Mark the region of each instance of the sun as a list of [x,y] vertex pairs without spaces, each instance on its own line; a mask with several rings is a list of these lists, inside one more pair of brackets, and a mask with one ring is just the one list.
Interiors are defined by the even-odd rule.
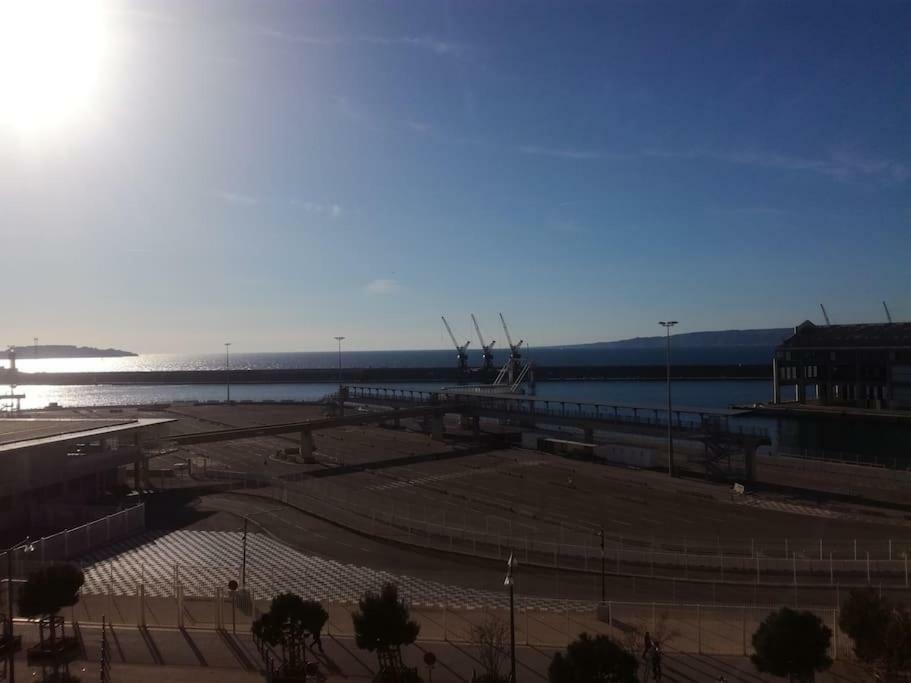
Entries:
[[0,0],[0,129],[8,128],[25,135],[39,134],[62,127],[91,111],[97,96],[108,46],[107,15],[103,0]]

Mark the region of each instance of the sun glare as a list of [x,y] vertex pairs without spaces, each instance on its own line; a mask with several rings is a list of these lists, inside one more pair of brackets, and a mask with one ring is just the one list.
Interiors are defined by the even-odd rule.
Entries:
[[56,129],[89,112],[94,104],[102,74],[108,39],[106,15],[103,0],[0,0],[0,128],[11,128],[24,136]]

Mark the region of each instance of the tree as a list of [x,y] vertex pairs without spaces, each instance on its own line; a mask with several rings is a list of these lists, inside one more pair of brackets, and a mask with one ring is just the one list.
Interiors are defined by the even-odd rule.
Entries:
[[53,564],[31,573],[19,594],[19,612],[26,618],[39,620],[39,644],[28,649],[29,664],[41,666],[44,670],[44,679],[61,683],[79,681],[68,673],[69,662],[79,654],[79,643],[76,638],[66,638],[63,617],[57,614],[62,608],[75,605],[79,599],[79,592],[84,583],[84,573],[77,567],[67,564]]
[[420,625],[410,618],[410,613],[403,600],[399,599],[396,584],[386,583],[379,594],[369,590],[359,602],[358,611],[351,614],[358,648],[377,653],[381,675],[385,670],[404,671],[401,656],[401,647],[415,642],[420,630]]
[[895,677],[898,673],[911,667],[911,616],[903,605],[882,597],[874,590],[867,588],[852,591],[842,606],[839,622],[840,628],[854,640],[854,650],[859,660],[882,670],[887,680]]
[[69,564],[53,564],[30,574],[19,595],[19,603],[20,613],[28,618],[40,616],[54,616],[64,607],[75,605],[79,599],[79,591],[84,583],[84,574],[79,568]]
[[548,679],[550,683],[636,683],[638,664],[636,657],[606,635],[598,635],[593,638],[586,633],[582,633],[576,640],[570,643],[565,654],[559,652],[555,654],[548,669]]
[[787,678],[791,681],[810,682],[815,679],[815,672],[827,670],[833,662],[828,653],[832,632],[817,615],[807,611],[798,611],[785,607],[776,612],[770,613],[753,635],[752,642],[755,653],[750,658],[758,671]]
[[508,680],[508,676],[503,670],[509,657],[509,629],[507,624],[504,620],[494,617],[490,617],[481,623],[473,626],[470,631],[470,638],[478,650],[479,661],[483,672],[482,677],[474,679],[480,683],[504,683]]
[[[269,610],[254,621],[251,628],[254,641],[265,664],[275,678],[289,678],[302,675],[307,671],[306,646],[306,639],[308,635],[314,636],[319,633],[328,618],[328,614],[318,602],[304,600],[294,593],[283,593],[273,598]],[[281,663],[276,671],[270,651],[271,648],[280,648]]]
[[839,621],[839,627],[854,641],[854,652],[860,661],[870,664],[876,663],[885,656],[885,636],[893,606],[889,600],[870,588],[852,590],[841,607]]

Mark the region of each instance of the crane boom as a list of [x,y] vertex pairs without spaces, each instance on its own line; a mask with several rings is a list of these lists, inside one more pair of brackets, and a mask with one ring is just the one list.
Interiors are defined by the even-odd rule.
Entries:
[[829,317],[823,304],[819,304],[821,309],[827,326],[830,326],[831,324]]
[[885,301],[882,302],[884,308],[887,320],[890,324],[893,322],[891,314]]
[[451,339],[453,344],[458,351],[460,348],[456,339],[449,325],[444,316],[441,316],[444,325]]
[[509,331],[502,313],[499,314],[499,316],[509,345],[512,349],[514,347]]
[[487,346],[485,343],[477,321],[475,316],[472,312],[471,316],[475,329],[482,347],[483,348]]

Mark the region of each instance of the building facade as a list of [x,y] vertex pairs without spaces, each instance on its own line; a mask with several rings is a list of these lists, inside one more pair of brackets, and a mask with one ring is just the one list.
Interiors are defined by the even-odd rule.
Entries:
[[869,409],[911,409],[911,323],[856,324],[817,326],[808,320],[796,326],[794,334],[777,347],[773,361],[773,400],[776,404],[790,401],[828,406],[842,406]]
[[96,508],[97,501],[117,487],[124,474],[129,474],[129,484],[138,488],[147,468],[147,458],[167,432],[167,424],[174,420],[159,419],[96,420],[92,419],[26,419],[0,418],[0,531],[16,530],[22,536],[83,521],[99,516],[100,508]]

